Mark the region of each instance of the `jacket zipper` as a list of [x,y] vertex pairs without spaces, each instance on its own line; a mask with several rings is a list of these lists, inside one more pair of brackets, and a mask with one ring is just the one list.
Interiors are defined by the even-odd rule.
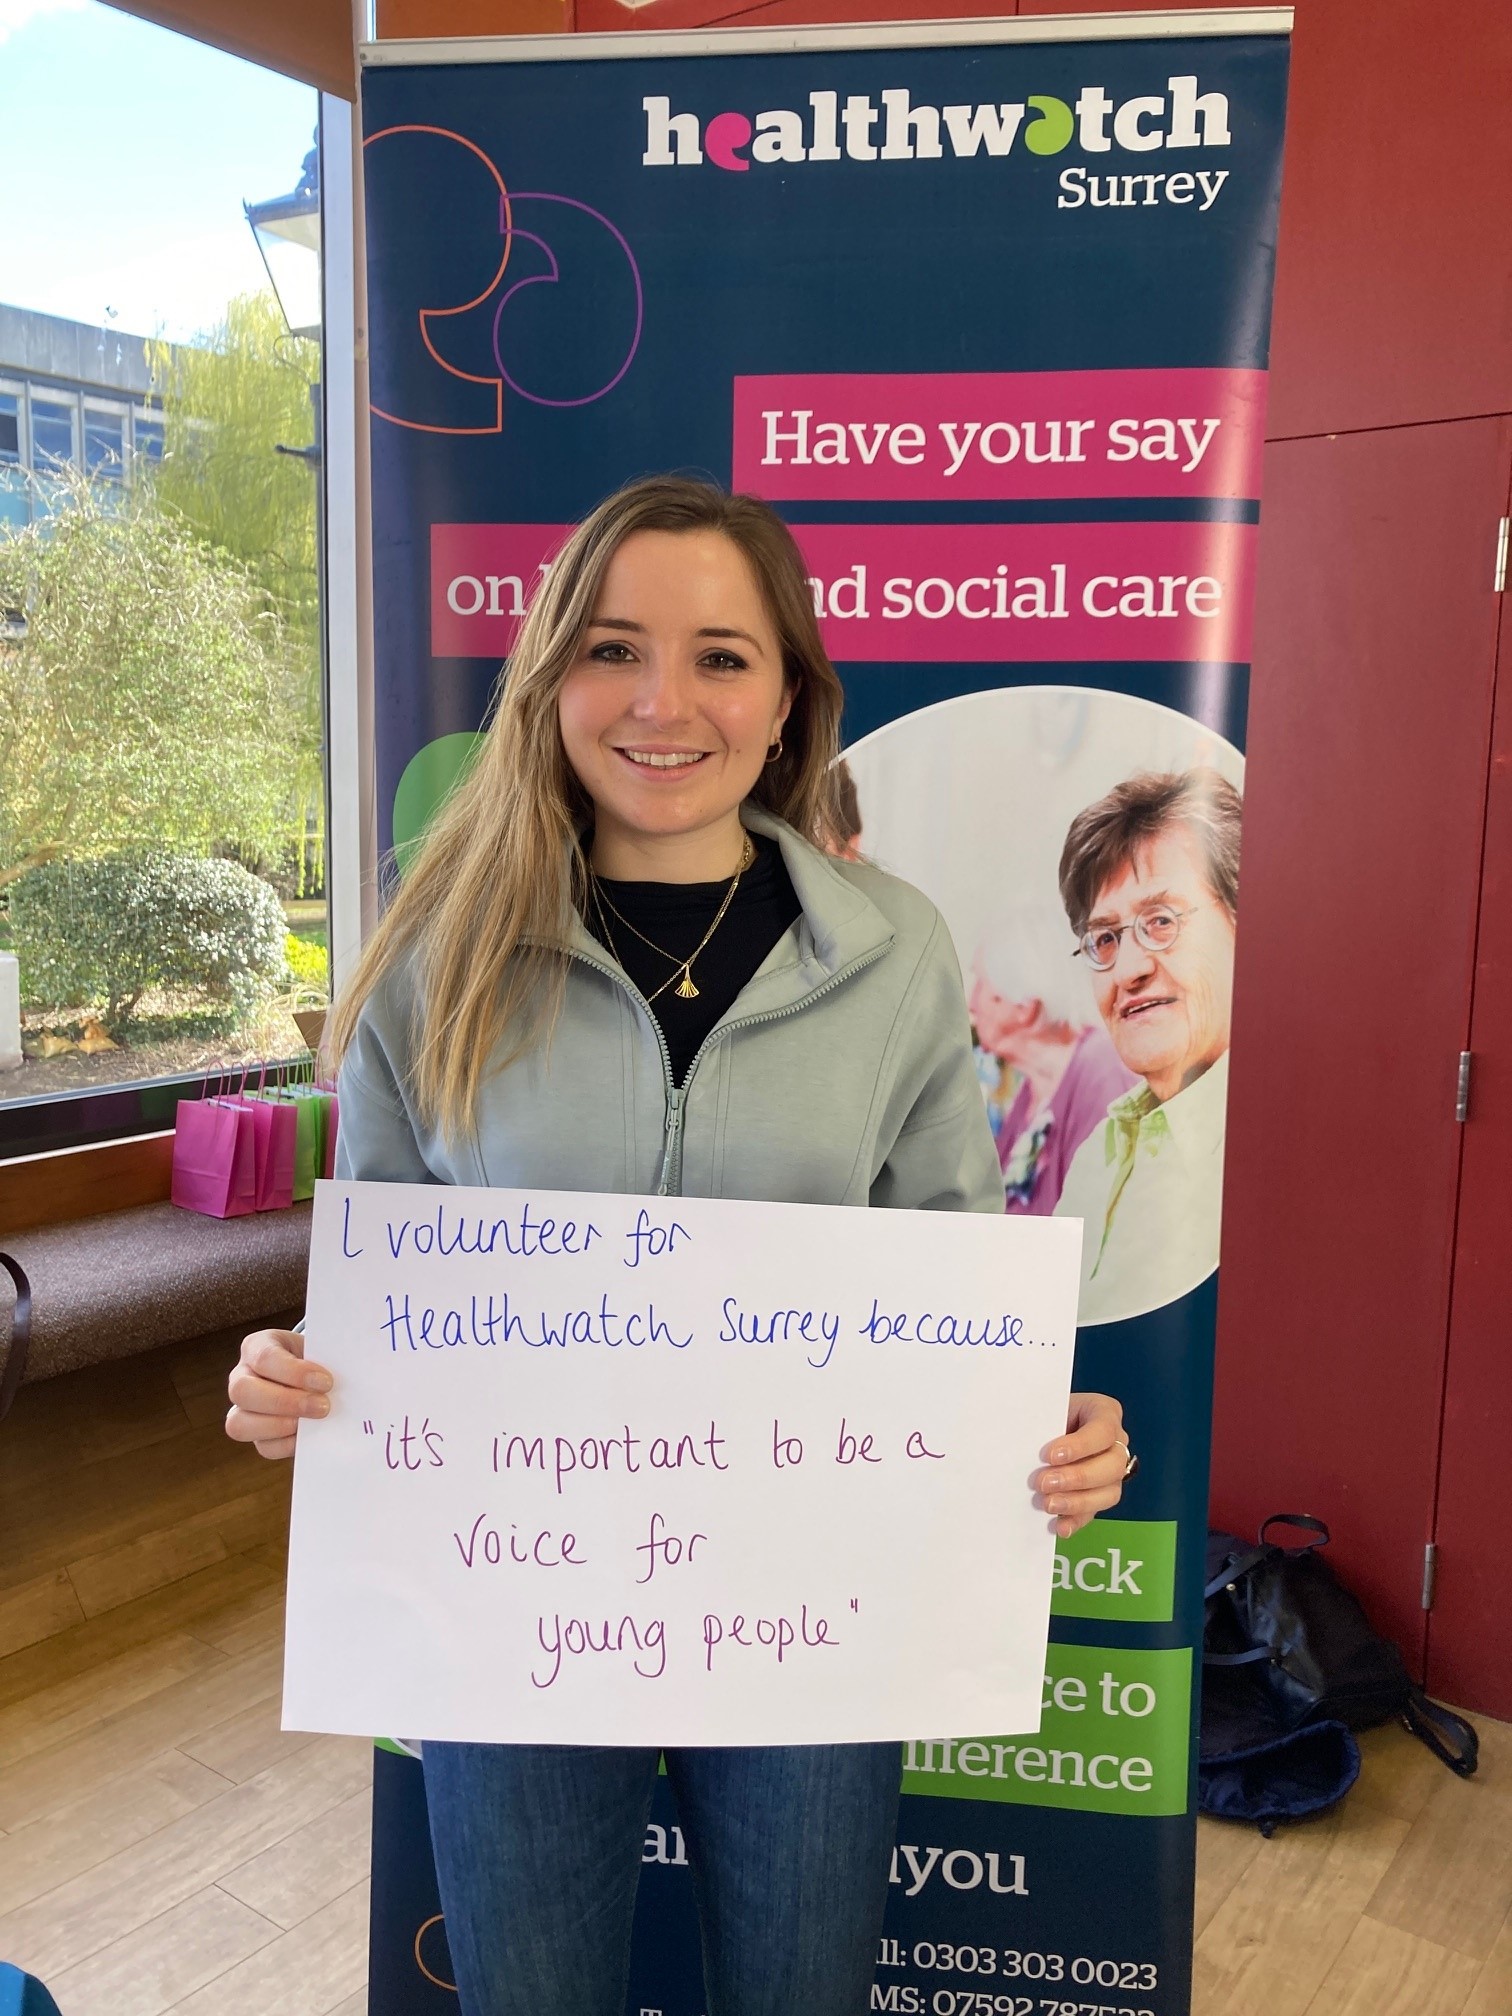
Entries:
[[673,1085],[669,1050],[660,1025],[646,1000],[623,973],[575,948],[567,948],[569,956],[606,975],[644,1009],[657,1038],[663,1066],[666,1112],[662,1176],[654,1195],[681,1195],[683,1131],[686,1098],[698,1066],[707,1051],[727,1034],[794,1015],[884,955],[890,948],[891,940],[851,962],[797,1002],[723,1023],[709,1033],[693,1056],[682,1088]]

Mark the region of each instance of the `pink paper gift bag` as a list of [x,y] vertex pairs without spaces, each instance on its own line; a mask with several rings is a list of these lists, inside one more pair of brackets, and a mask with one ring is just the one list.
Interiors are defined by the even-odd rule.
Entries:
[[174,1204],[222,1219],[249,1213],[256,1208],[255,1130],[252,1115],[246,1106],[225,1100],[180,1101],[176,1114],[171,1194]]
[[258,1093],[242,1095],[235,1103],[245,1106],[251,1114],[254,1128],[255,1168],[255,1208],[259,1211],[284,1208],[292,1203],[296,1117],[291,1109]]
[[257,1209],[279,1209],[292,1205],[297,1119],[293,1109],[284,1103],[260,1099],[259,1105],[270,1117],[270,1144],[266,1196],[260,1191]]

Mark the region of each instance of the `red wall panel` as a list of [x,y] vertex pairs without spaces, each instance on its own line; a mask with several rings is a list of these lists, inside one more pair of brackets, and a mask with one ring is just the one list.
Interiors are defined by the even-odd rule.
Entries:
[[1220,1296],[1213,1501],[1217,1522],[1246,1532],[1273,1509],[1319,1513],[1337,1528],[1336,1558],[1380,1625],[1420,1658],[1422,1550],[1431,1530],[1460,1136],[1454,1117],[1455,1068],[1467,1025],[1497,607],[1490,585],[1494,532],[1512,456],[1512,420],[1496,419],[1273,445],[1267,455],[1253,679]]
[[1296,22],[1291,117],[1282,211],[1270,429],[1282,436],[1505,411],[1512,405],[1512,115],[1512,12],[1498,0],[1453,0],[1426,13],[1416,0],[1302,0]]
[[[1395,425],[1512,409],[1512,121],[1512,10],[1499,0],[1448,0],[1426,12],[1419,0],[1297,0],[1280,238],[1269,425],[1273,437]],[[1069,11],[1049,0],[1020,0],[1019,14],[1049,15]],[[1104,11],[1150,11],[1116,3]]]
[[1473,1075],[1463,1150],[1436,1535],[1439,1549],[1438,1600],[1429,1621],[1429,1688],[1447,1698],[1512,1722],[1512,1609],[1506,1601],[1506,1541],[1512,1534],[1512,1461],[1509,1456],[1512,1391],[1512,621],[1504,611],[1490,778],[1472,1024]]

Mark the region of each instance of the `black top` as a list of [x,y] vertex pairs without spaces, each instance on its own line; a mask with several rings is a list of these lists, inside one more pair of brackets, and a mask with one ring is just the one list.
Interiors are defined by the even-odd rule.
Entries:
[[[667,1042],[674,1084],[681,1087],[696,1052],[802,909],[776,844],[765,836],[751,835],[757,858],[742,875],[732,903],[707,946],[693,963],[692,978],[698,996],[684,999],[675,992],[681,976],[674,959],[686,959],[699,944],[729,890],[729,878],[711,883],[626,882],[597,878],[606,899],[602,921],[590,894],[585,922],[590,932],[608,949],[645,997],[672,981],[650,1006]],[[624,926],[615,910],[670,956],[664,958]]]

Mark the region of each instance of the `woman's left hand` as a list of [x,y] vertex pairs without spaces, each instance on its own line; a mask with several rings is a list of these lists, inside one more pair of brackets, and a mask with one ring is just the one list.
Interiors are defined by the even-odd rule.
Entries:
[[1129,1449],[1119,1400],[1097,1392],[1070,1395],[1066,1434],[1043,1451],[1048,1467],[1035,1473],[1030,1482],[1038,1503],[1054,1517],[1054,1529],[1061,1539],[1071,1536],[1095,1516],[1120,1502]]

